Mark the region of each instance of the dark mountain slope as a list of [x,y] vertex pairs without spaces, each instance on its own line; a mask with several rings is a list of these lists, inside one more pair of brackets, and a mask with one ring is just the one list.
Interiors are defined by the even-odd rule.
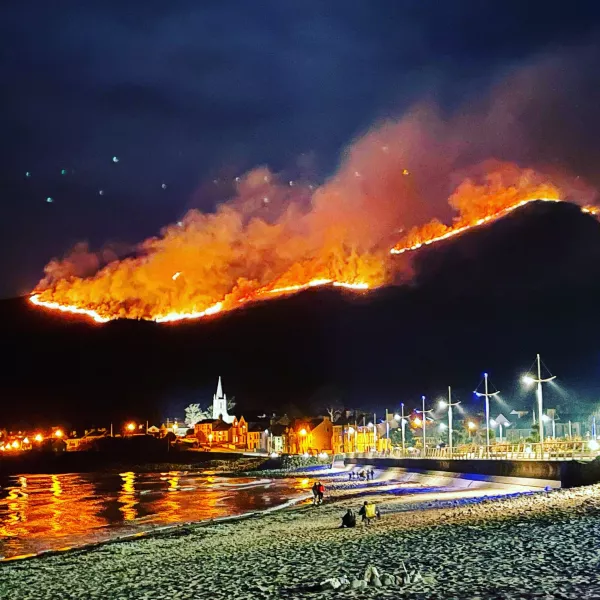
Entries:
[[302,410],[323,390],[351,405],[394,408],[402,400],[412,407],[422,392],[437,398],[449,383],[468,402],[483,370],[490,370],[493,380],[513,404],[532,401],[531,396],[522,396],[516,379],[539,352],[560,377],[570,400],[549,396],[548,402],[574,403],[579,397],[593,401],[600,392],[597,382],[600,332],[596,309],[600,302],[600,223],[570,205],[531,205],[492,225],[415,253],[416,274],[411,284],[386,288],[361,296],[329,289],[312,290],[290,298],[267,302],[211,320],[168,325],[139,322],[113,322],[101,326],[35,309],[22,299],[0,302],[0,322],[4,359],[0,364],[1,423],[12,420],[84,423],[99,423],[133,417],[155,419],[181,411],[191,401],[209,404],[218,375],[223,375],[226,393],[237,396],[239,409],[274,408],[295,404]]

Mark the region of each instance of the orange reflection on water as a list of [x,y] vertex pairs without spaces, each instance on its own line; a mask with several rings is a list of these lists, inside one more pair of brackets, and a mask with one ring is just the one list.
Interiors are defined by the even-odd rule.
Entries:
[[136,502],[137,504],[135,493],[135,474],[132,472],[120,473],[120,476],[123,480],[121,490],[118,496],[118,501],[120,504],[119,510],[122,512],[124,521],[134,521],[136,518]]
[[51,485],[52,496],[51,501],[51,509],[52,513],[50,523],[54,532],[59,532],[61,528],[61,519],[63,512],[61,508],[62,500],[61,502],[62,489],[59,476],[53,474],[51,477],[52,482]]
[[8,557],[52,549],[61,549],[99,541],[127,533],[144,531],[156,526],[217,518],[267,508],[284,502],[299,493],[298,482],[224,478],[180,471],[174,471],[163,474],[134,472],[49,475],[32,475],[0,479],[0,556]]

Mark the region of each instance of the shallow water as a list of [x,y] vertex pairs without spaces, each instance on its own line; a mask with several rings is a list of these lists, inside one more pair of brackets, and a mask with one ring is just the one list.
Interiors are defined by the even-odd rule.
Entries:
[[159,526],[224,517],[276,507],[309,491],[308,480],[284,480],[221,478],[204,473],[192,473],[173,471],[162,473],[105,473],[13,476],[0,481],[0,557],[6,558],[19,555],[82,545],[114,538],[127,533],[146,531]]

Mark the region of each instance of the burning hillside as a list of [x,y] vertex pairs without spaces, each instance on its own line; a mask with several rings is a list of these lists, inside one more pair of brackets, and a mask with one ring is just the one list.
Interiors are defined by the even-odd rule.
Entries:
[[[137,256],[110,262],[87,277],[84,270],[98,267],[98,257],[80,246],[63,261],[52,261],[46,268],[46,277],[32,296],[30,302],[42,307],[90,317],[99,323],[116,318],[132,318],[168,322],[200,318],[235,309],[248,303],[288,295],[311,287],[334,286],[358,293],[389,283],[398,269],[386,256],[411,251],[494,221],[533,201],[561,202],[564,194],[557,185],[533,170],[522,170],[511,164],[495,165],[478,180],[464,180],[449,198],[449,205],[460,213],[449,227],[436,219],[412,228],[401,242],[389,250],[382,235],[393,229],[375,222],[364,205],[364,223],[354,207],[344,214],[343,186],[335,180],[315,192],[310,201],[310,210],[302,211],[300,203],[289,198],[289,191],[274,182],[269,171],[261,170],[250,173],[240,187],[240,197],[222,206],[212,216],[192,211],[180,222],[165,229],[160,237],[147,240],[140,245]],[[281,203],[272,222],[256,214],[256,194],[264,198],[271,197]],[[583,207],[584,212],[596,212],[595,207]],[[378,228],[378,234],[373,238],[370,230]]]
[[[124,258],[108,248],[93,253],[82,243],[63,259],[52,259],[30,299],[37,306],[90,317],[98,322],[124,318],[169,322],[206,317],[308,288],[328,285],[359,293],[411,277],[410,260],[397,256],[494,221],[535,200],[589,202],[593,194],[576,180],[496,161],[473,162],[471,145],[463,136],[465,128],[471,137],[486,137],[486,128],[496,121],[488,116],[445,122],[432,111],[418,109],[396,122],[384,123],[350,145],[336,174],[318,188],[303,182],[281,181],[265,167],[256,169],[237,179],[231,197],[209,214],[192,209],[180,221],[165,228],[158,236],[143,241]],[[450,221],[452,211],[458,214],[449,226],[442,221]],[[472,168],[456,167],[472,163]]]

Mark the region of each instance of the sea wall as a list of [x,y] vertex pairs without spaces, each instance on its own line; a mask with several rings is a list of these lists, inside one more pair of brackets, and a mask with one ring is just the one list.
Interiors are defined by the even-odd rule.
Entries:
[[364,456],[345,457],[344,464],[367,465],[383,469],[397,468],[407,472],[438,477],[444,477],[455,484],[460,480],[476,481],[541,488],[549,486],[554,488],[563,487],[573,487],[600,482],[600,461],[580,462],[576,461],[496,460],[457,460],[384,458]]

